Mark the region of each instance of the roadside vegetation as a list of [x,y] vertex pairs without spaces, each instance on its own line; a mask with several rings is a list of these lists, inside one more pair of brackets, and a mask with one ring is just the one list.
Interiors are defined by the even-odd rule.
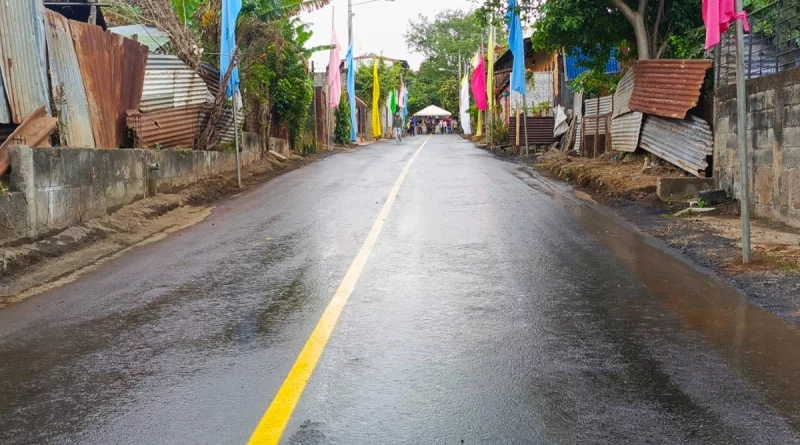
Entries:
[[[285,138],[299,151],[306,151],[311,126],[309,117],[313,88],[309,59],[314,52],[329,49],[328,46],[310,47],[308,43],[313,33],[297,16],[300,12],[313,10],[325,6],[331,0],[243,0],[243,6],[237,24],[237,39],[242,101],[244,108],[244,130],[260,134],[265,141],[270,136]],[[109,21],[116,25],[129,24],[144,24],[154,26],[168,33],[171,41],[166,51],[178,56],[189,66],[199,70],[202,63],[219,66],[221,0],[113,0],[108,15]]]

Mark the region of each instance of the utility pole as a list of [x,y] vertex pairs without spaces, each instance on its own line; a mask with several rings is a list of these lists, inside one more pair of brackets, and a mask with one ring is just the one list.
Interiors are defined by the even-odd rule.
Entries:
[[[314,147],[316,148],[318,145],[318,120],[317,109],[318,105],[317,98],[316,85],[314,85],[314,90],[312,102],[313,104],[314,128],[313,130],[314,138]],[[315,65],[314,61],[311,61],[311,70],[312,84],[315,79]]]
[[747,150],[747,103],[744,70],[743,20],[744,20],[742,0],[736,0],[736,10],[737,14],[736,25],[736,72],[738,153],[740,164],[740,197],[742,228],[742,247],[743,263],[748,264],[751,260],[750,218],[749,211],[749,166]]
[[357,6],[380,1],[394,2],[396,0],[369,0],[353,4],[352,0],[348,0],[348,45],[352,45],[353,38],[352,35],[352,30],[353,26],[352,19],[353,15],[352,10],[353,6]]
[[[461,85],[462,79],[462,59],[460,51],[458,57],[458,77],[457,82],[459,97],[458,120],[462,120],[461,112],[463,108],[462,97],[461,91],[462,91]],[[463,129],[463,122],[461,122],[462,127]]]
[[352,17],[353,19],[352,6],[352,0],[348,0],[348,8],[347,12],[348,16],[348,46],[350,47],[352,46],[353,38],[352,34],[353,24]]

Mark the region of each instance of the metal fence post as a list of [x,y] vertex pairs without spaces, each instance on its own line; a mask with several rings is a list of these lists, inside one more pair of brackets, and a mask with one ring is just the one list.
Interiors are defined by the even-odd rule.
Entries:
[[737,122],[738,150],[740,165],[740,195],[742,230],[742,247],[743,263],[747,265],[751,260],[750,220],[749,209],[749,166],[747,148],[747,101],[744,71],[744,54],[743,37],[742,0],[736,0],[736,11],[739,16],[736,21],[736,80],[737,102]]
[[240,144],[239,141],[238,113],[237,111],[238,105],[238,101],[239,93],[238,88],[234,88],[233,95],[233,116],[234,130],[235,148],[237,172],[237,178],[238,186],[241,190],[242,187],[241,166]]

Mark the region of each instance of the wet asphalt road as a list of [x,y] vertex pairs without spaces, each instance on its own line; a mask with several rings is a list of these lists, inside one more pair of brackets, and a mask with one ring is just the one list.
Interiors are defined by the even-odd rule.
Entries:
[[[603,207],[575,198],[565,186],[528,174],[453,136],[434,136],[413,164],[349,302],[284,434],[283,444],[800,444],[800,334],[773,316],[745,302],[738,293],[626,227]],[[70,284],[0,310],[0,444],[244,444],[248,440],[359,249],[400,172],[423,139],[418,137],[399,144],[384,143],[327,158],[221,203],[206,221],[123,255]]]

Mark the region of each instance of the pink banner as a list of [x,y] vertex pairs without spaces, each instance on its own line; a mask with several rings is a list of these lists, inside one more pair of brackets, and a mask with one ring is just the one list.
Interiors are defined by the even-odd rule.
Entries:
[[482,53],[479,62],[472,74],[471,87],[476,106],[479,110],[484,111],[487,109],[487,89],[486,82],[485,59]]
[[341,90],[340,67],[341,61],[339,49],[339,44],[334,28],[332,31],[332,45],[335,47],[330,50],[330,55],[328,69],[328,102],[330,108],[338,108],[340,102],[342,89]]

